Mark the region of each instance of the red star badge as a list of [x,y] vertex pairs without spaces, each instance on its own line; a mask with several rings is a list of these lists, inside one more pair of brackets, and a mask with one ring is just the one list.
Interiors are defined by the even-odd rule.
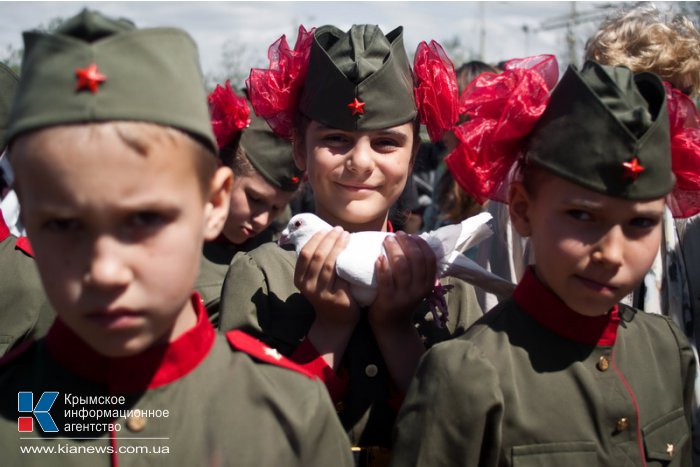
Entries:
[[646,169],[641,165],[640,165],[637,157],[635,157],[629,162],[623,162],[622,164],[625,170],[625,175],[635,180],[636,180],[639,174]]
[[300,182],[300,178],[296,176],[292,176],[291,178],[291,182],[294,184],[296,184]]
[[106,76],[98,71],[97,65],[93,63],[86,68],[82,69],[80,68],[76,69],[77,84],[76,89],[78,91],[85,89],[89,89],[91,93],[96,93],[98,90],[98,85],[106,81]]
[[351,109],[352,109],[352,114],[353,116],[357,114],[364,114],[364,109],[365,103],[360,101],[356,98],[353,99],[355,100],[346,106]]

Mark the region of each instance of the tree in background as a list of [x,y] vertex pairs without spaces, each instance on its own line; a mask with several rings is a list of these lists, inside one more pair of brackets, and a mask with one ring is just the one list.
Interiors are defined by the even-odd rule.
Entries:
[[[9,44],[5,46],[4,50],[0,50],[0,62],[6,65],[14,71],[19,74],[21,67],[21,62],[23,54],[23,48],[15,48],[13,45]],[[49,33],[53,32],[65,22],[65,18],[61,17],[54,17],[45,24],[40,24],[35,30]]]

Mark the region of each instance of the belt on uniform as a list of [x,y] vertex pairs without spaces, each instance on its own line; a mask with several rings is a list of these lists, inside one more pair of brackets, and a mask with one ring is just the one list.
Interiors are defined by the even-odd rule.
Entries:
[[368,446],[364,447],[352,446],[352,452],[356,467],[387,467],[389,464],[391,455],[391,451],[389,448],[378,446]]

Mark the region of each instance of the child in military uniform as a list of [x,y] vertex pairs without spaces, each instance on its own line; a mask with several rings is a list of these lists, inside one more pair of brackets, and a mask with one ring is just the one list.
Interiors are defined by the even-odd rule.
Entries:
[[7,136],[23,214],[45,290],[58,316],[46,337],[23,351],[8,355],[0,368],[0,447],[5,465],[267,465],[351,465],[348,442],[322,383],[256,340],[240,332],[216,335],[198,295],[192,293],[204,240],[218,236],[228,211],[231,169],[218,166],[195,44],[184,31],[169,28],[137,29],[128,20],[114,20],[87,9],[50,34],[26,32],[22,78],[13,107]]
[[[28,240],[24,237],[13,236],[0,210],[0,213],[0,285],[0,356],[22,342],[44,335],[52,323],[54,315],[44,294]],[[11,104],[18,82],[18,76],[10,69],[0,62],[0,157],[4,157],[5,142],[4,138]]]
[[265,121],[252,114],[245,99],[236,95],[228,82],[223,86],[218,85],[208,97],[213,130],[219,147],[219,157],[222,164],[231,168],[234,174],[229,212],[221,234],[217,239],[205,242],[200,270],[195,287],[202,297],[213,324],[218,326],[220,296],[224,278],[233,257],[239,251],[249,251],[264,243],[273,241],[276,235],[272,223],[285,213],[285,209],[300,184],[303,174],[295,166],[290,142],[274,134]]
[[268,56],[281,58],[267,70],[252,70],[248,83],[249,95],[256,113],[267,120],[278,134],[293,138],[297,166],[306,172],[315,197],[315,214],[337,228],[311,238],[296,260],[295,252],[269,244],[234,258],[224,284],[221,306],[221,329],[240,328],[254,333],[325,380],[340,417],[362,462],[386,462],[395,413],[425,346],[462,331],[482,313],[476,305],[473,288],[462,281],[449,279],[456,286],[447,296],[450,320],[446,328],[439,329],[422,300],[432,289],[435,277],[435,258],[425,243],[401,233],[384,243],[389,259],[376,261],[379,287],[377,299],[365,310],[350,297],[349,284],[335,275],[335,260],[345,244],[349,232],[392,230],[387,220],[390,208],[402,192],[411,170],[419,142],[417,113],[410,66],[403,44],[402,27],[385,34],[375,25],[358,25],[345,32],[328,25],[307,33],[302,27],[294,50],[287,48],[285,38],[275,43]]
[[[493,103],[497,115],[509,98],[529,103],[506,124],[516,126],[527,119],[527,108],[538,118],[509,152],[501,150],[499,164],[516,160],[524,166],[521,180],[509,185],[509,211],[519,234],[529,237],[536,261],[519,283],[511,299],[502,301],[458,339],[433,347],[422,360],[398,418],[394,465],[456,466],[565,465],[570,466],[691,465],[690,412],[695,363],[686,338],[668,317],[645,314],[618,302],[642,280],[658,249],[665,196],[673,189],[666,92],[660,78],[650,73],[633,74],[629,69],[587,62],[580,72],[571,66],[549,98],[542,78],[526,67],[481,81],[472,90],[486,109]],[[486,133],[476,137],[484,146],[471,146],[469,155],[451,162],[452,171],[468,171],[468,160],[481,160],[492,136]],[[498,93],[510,79],[519,83],[510,95]],[[469,116],[478,124],[488,126],[478,110]],[[494,135],[504,130],[492,125]]]
[[[686,144],[697,144],[700,137],[698,115],[693,101],[700,93],[700,35],[690,19],[682,15],[671,16],[661,12],[652,4],[641,4],[606,20],[586,44],[585,57],[604,65],[626,66],[635,72],[649,71],[655,73],[673,88],[668,88],[687,109],[687,114],[682,118],[683,124],[694,129],[696,138],[677,138],[681,151]],[[663,221],[661,246],[651,268],[641,283],[630,296],[628,301],[645,312],[662,314],[671,317],[688,338],[695,350],[700,336],[700,320],[696,316],[700,307],[700,204],[700,157],[696,155],[694,170],[684,171],[673,192],[683,192],[682,199],[691,201],[666,208]],[[694,463],[700,466],[700,380],[696,373],[696,393],[694,411]],[[672,141],[672,152],[679,150]],[[689,97],[680,96],[679,92]]]

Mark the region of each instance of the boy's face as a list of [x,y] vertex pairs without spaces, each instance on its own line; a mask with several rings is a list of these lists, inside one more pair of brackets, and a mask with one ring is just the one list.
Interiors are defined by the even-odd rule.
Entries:
[[414,148],[413,122],[381,130],[367,131],[346,131],[327,127],[315,121],[311,121],[306,130],[304,138],[303,154],[296,154],[297,165],[303,170],[307,170],[308,178],[313,189],[317,214],[332,225],[340,225],[346,227],[380,223],[383,225],[390,207],[398,198],[404,188],[412,167]]
[[235,176],[231,192],[231,199],[228,216],[223,231],[226,238],[234,244],[239,245],[264,231],[282,211],[292,197],[293,192],[288,192],[275,188],[254,170],[250,175],[240,176]]
[[147,154],[140,154],[125,143],[110,125],[51,127],[20,137],[12,147],[23,218],[47,295],[62,320],[95,350],[106,356],[117,357],[137,354],[151,346],[171,340],[194,325],[196,318],[190,298],[198,270],[203,240],[216,237],[220,230],[228,205],[228,192],[217,197],[215,186],[222,172],[217,172],[212,181],[212,191],[206,197],[195,171],[195,155],[191,145],[163,135],[150,145]]
[[664,198],[651,201],[632,201],[610,197],[587,189],[548,173],[538,173],[536,193],[530,195],[519,182],[512,185],[510,196],[511,218],[520,235],[529,236],[534,251],[536,276],[571,308],[581,314],[595,316],[604,314],[637,286],[650,267],[658,250],[661,237],[661,222],[664,209]]

